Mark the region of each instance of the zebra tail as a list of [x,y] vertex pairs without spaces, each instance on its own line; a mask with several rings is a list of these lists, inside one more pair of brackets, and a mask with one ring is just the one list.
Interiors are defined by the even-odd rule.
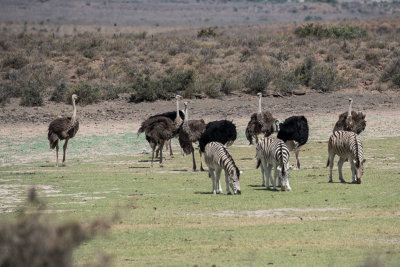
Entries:
[[326,167],[328,167],[330,163],[329,158],[328,156],[327,164]]
[[261,164],[261,160],[259,159],[257,159],[257,164],[256,169],[258,169],[259,168]]

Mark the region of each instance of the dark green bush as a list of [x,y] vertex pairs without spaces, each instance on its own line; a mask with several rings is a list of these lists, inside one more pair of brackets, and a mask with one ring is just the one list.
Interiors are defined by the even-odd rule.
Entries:
[[313,71],[313,73],[312,77],[310,81],[310,87],[316,90],[318,90],[324,92],[330,92],[334,90],[335,90],[335,88],[339,83],[338,74],[336,70],[331,66],[316,66]]
[[238,81],[229,79],[224,79],[221,84],[220,89],[220,91],[226,94],[227,95],[231,94],[234,91],[236,91],[240,89],[240,83],[239,85]]
[[393,62],[389,66],[385,68],[380,79],[382,83],[383,82],[392,82],[393,85],[399,89],[400,89],[400,59],[398,59]]
[[10,83],[7,83],[4,82],[0,83],[0,106],[4,106],[5,104],[9,102],[9,100],[11,97],[11,88],[12,88]]
[[22,96],[21,100],[20,105],[25,106],[42,106],[43,104],[43,95],[45,88],[43,81],[38,77],[37,76],[33,76],[27,83],[22,93]]
[[20,69],[27,65],[29,62],[27,58],[20,54],[9,54],[11,55],[7,55],[5,59],[3,59],[2,66],[4,67],[8,67],[16,69]]
[[367,37],[368,34],[366,30],[361,28],[357,26],[347,25],[342,26],[340,25],[334,25],[326,27],[322,26],[322,25],[310,23],[303,26],[297,27],[295,30],[295,36],[302,38],[306,37],[311,36],[319,38],[324,38],[347,39],[351,39],[362,38]]
[[144,77],[138,77],[132,86],[132,89],[135,93],[130,96],[130,102],[134,102],[136,103],[144,101],[154,101],[158,99],[168,99],[174,95],[178,93],[184,92],[189,88],[190,88],[194,81],[194,70],[188,70],[186,71],[182,71],[170,74],[169,76],[165,76],[157,80],[151,80],[149,76]]
[[208,28],[203,28],[198,32],[197,36],[198,38],[205,37],[216,37],[217,33],[216,35],[215,29],[217,28],[213,28],[212,27]]
[[294,92],[293,91],[298,89],[300,85],[300,82],[298,76],[293,72],[295,71],[290,71],[286,73],[279,73],[276,78],[274,82],[274,89],[284,95],[290,95]]
[[255,94],[259,92],[263,92],[267,89],[269,84],[272,79],[272,75],[271,71],[267,68],[263,66],[254,66],[249,69],[245,75],[244,81],[244,85],[248,88],[250,93]]
[[101,93],[99,89],[99,87],[90,85],[89,83],[84,82],[75,85],[67,90],[67,94],[66,99],[67,103],[71,103],[71,98],[72,94],[74,94],[78,95],[78,101],[84,105],[91,104],[95,103],[102,99]]
[[312,78],[313,74],[314,67],[316,66],[316,60],[313,56],[310,56],[306,57],[303,63],[295,69],[295,74],[298,78],[301,84],[305,86],[310,86],[310,82]]
[[53,101],[59,103],[59,102],[63,102],[66,100],[67,88],[67,87],[64,81],[61,81],[56,87],[53,91],[51,97],[50,96],[50,101]]

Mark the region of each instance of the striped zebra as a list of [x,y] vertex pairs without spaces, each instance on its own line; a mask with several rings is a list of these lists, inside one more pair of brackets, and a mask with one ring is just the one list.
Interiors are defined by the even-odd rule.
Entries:
[[218,142],[209,142],[205,147],[204,156],[205,154],[205,161],[208,167],[209,171],[209,175],[212,180],[213,194],[217,193],[217,185],[219,188],[218,193],[222,193],[222,190],[220,180],[221,171],[224,170],[225,174],[226,190],[228,194],[231,194],[229,187],[230,186],[235,194],[241,194],[240,185],[240,172],[233,159],[224,145]]
[[329,182],[332,183],[332,171],[334,163],[334,158],[336,154],[341,158],[338,161],[338,166],[339,178],[342,183],[346,182],[344,181],[342,173],[342,167],[344,162],[348,159],[351,165],[352,177],[352,182],[360,184],[363,173],[363,164],[365,161],[363,158],[363,146],[360,137],[356,133],[347,131],[335,131],[331,136],[329,140],[328,147],[329,158],[328,159],[327,164],[330,168]]
[[[262,138],[258,140],[256,148],[257,168],[261,165],[261,171],[262,175],[263,183],[266,187],[266,189],[270,189],[269,180],[271,180],[272,185],[275,191],[276,189],[276,178],[279,177],[279,184],[281,184],[281,190],[283,191],[287,190],[291,191],[291,188],[289,184],[289,163],[290,155],[289,150],[287,146],[282,140],[273,138]],[[272,179],[271,171],[274,167],[274,179]],[[266,178],[266,184],[265,185],[264,179],[264,174]]]

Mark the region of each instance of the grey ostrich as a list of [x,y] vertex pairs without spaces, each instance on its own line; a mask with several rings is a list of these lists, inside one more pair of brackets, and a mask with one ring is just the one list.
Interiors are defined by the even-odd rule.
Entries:
[[79,122],[76,118],[76,113],[77,113],[75,101],[78,98],[76,94],[73,94],[71,98],[72,98],[73,112],[72,117],[60,118],[53,120],[50,124],[48,128],[48,137],[50,148],[52,149],[56,148],[56,165],[58,168],[58,160],[59,140],[65,140],[63,147],[63,158],[62,165],[65,166],[66,155],[66,151],[69,139],[74,137],[78,131],[79,127]]
[[265,137],[269,136],[273,133],[279,131],[279,124],[282,122],[278,119],[275,119],[269,111],[262,111],[262,93],[258,93],[259,99],[258,112],[252,114],[249,122],[245,131],[247,140],[249,141],[250,145],[253,144],[253,138],[255,139],[257,144],[259,134],[264,134]]
[[144,132],[146,136],[146,139],[149,143],[152,149],[152,154],[151,167],[153,167],[154,153],[156,148],[158,148],[160,155],[160,167],[163,167],[162,160],[163,159],[162,152],[163,147],[165,143],[176,135],[178,131],[178,129],[172,120],[166,117],[161,116],[157,117],[150,118],[144,121],[139,129],[137,133],[138,136]]
[[361,112],[356,112],[352,111],[352,106],[353,102],[352,98],[349,98],[349,108],[348,112],[345,112],[339,115],[339,118],[334,127],[333,132],[340,130],[353,132],[357,134],[359,134],[364,131],[366,126],[366,122],[365,117],[366,115]]
[[[188,110],[187,107],[188,103],[184,101],[184,107],[185,117],[179,131],[179,143],[185,154],[189,154],[192,153],[193,163],[193,171],[197,170],[196,169],[196,165],[194,153],[193,143],[198,141],[205,130],[206,129],[206,125],[203,119],[197,120],[189,120]],[[204,171],[201,160],[201,151],[200,154],[200,158],[201,166],[199,170]]]

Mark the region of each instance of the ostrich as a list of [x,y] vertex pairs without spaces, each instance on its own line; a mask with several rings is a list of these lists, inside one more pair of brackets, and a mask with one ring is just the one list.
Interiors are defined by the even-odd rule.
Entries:
[[296,167],[300,170],[299,151],[301,146],[305,144],[308,140],[309,133],[309,129],[307,119],[303,116],[293,116],[288,118],[280,125],[280,129],[277,135],[277,138],[283,140],[288,147],[290,151],[294,150],[296,158]]
[[263,133],[265,137],[269,136],[273,133],[279,131],[279,124],[282,122],[278,119],[275,119],[269,111],[262,112],[262,108],[261,104],[262,100],[262,93],[258,93],[259,101],[258,112],[252,114],[250,120],[248,124],[245,132],[247,140],[249,141],[250,145],[253,144],[253,138],[255,139],[257,144],[259,134]]
[[152,149],[152,154],[151,167],[153,167],[154,153],[156,148],[158,148],[160,155],[160,167],[163,167],[162,160],[162,150],[165,143],[173,137],[175,136],[178,130],[173,121],[167,117],[159,116],[160,117],[155,117],[145,120],[142,124],[137,133],[138,137],[143,131],[145,133],[146,139],[149,143]]
[[349,98],[349,108],[348,112],[345,112],[339,115],[339,118],[334,127],[333,132],[340,130],[353,132],[357,134],[359,134],[365,130],[366,124],[365,117],[366,115],[361,112],[356,112],[352,111],[352,105],[353,101],[352,98]]
[[67,145],[70,138],[74,137],[78,131],[79,127],[79,122],[76,117],[76,106],[75,102],[78,97],[74,93],[71,98],[72,98],[73,112],[72,117],[60,118],[53,120],[50,124],[48,128],[48,137],[50,148],[52,149],[56,148],[56,167],[58,167],[58,160],[59,140],[65,140],[63,147],[63,158],[62,165],[65,166],[66,154]]
[[231,121],[225,120],[220,120],[218,121],[213,121],[208,123],[205,130],[201,136],[199,140],[200,153],[204,153],[205,147],[208,143],[213,142],[218,142],[224,145],[229,146],[236,140],[237,135],[236,126]]
[[[185,116],[183,123],[180,128],[179,133],[179,143],[185,154],[189,154],[192,153],[193,161],[193,171],[196,171],[196,166],[194,152],[193,143],[198,141],[201,135],[205,130],[206,126],[203,119],[199,120],[189,120],[189,117],[187,107],[188,102],[184,102],[185,110],[184,108]],[[200,152],[201,171],[204,171],[201,160],[201,154]]]
[[[183,111],[179,110],[179,99],[183,98],[179,95],[176,95],[176,97],[177,103],[176,101],[177,109],[176,111],[167,112],[154,115],[148,118],[149,119],[157,117],[166,117],[173,121],[175,124],[177,128],[179,128],[185,116]],[[169,141],[165,144],[169,146],[170,150],[170,156],[173,157],[173,153],[172,151],[171,144],[170,140],[166,140]],[[156,153],[156,157],[157,157],[159,152],[157,149]],[[173,136],[176,137],[178,136]],[[179,113],[179,117],[178,115]]]

